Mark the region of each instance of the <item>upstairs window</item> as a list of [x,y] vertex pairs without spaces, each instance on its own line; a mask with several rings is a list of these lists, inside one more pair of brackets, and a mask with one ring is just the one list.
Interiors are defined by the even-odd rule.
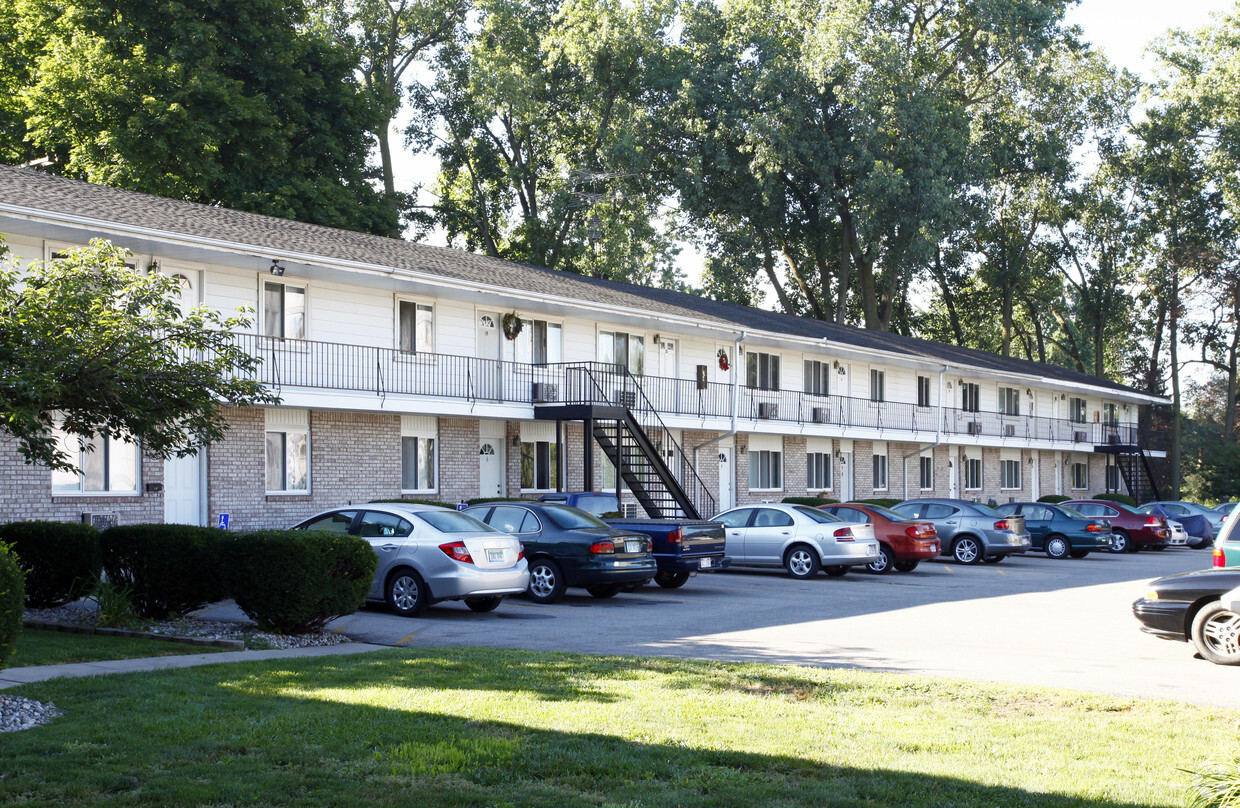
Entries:
[[515,355],[518,362],[539,365],[553,364],[562,362],[562,324],[541,320],[526,321],[525,326],[515,341]]
[[780,357],[773,354],[750,352],[746,354],[747,370],[747,386],[752,389],[776,390],[780,389]]
[[873,402],[881,402],[885,401],[885,371],[871,368],[870,375],[871,382],[870,387],[870,400]]
[[964,383],[961,385],[962,401],[961,409],[967,412],[980,412],[980,386],[975,383]]
[[399,338],[399,349],[404,352],[434,353],[434,309],[432,305],[413,301],[401,300],[398,304]]
[[930,378],[923,376],[917,376],[917,407],[931,407]]
[[263,283],[262,334],[271,338],[305,340],[306,336],[306,287],[268,281]]
[[1116,427],[1119,423],[1118,406],[1114,403],[1103,403],[1102,417],[1105,424]]
[[644,373],[644,337],[623,332],[599,331],[598,342],[598,357],[600,362],[611,364],[628,370],[632,375],[639,376]]
[[811,395],[826,396],[830,395],[829,384],[831,368],[829,363],[815,360],[804,360],[804,392]]
[[999,391],[1000,397],[1000,413],[1007,415],[1020,415],[1020,392],[1018,388],[1004,387],[1000,387]]
[[1086,423],[1087,399],[1073,397],[1069,399],[1069,414],[1070,420],[1074,423]]

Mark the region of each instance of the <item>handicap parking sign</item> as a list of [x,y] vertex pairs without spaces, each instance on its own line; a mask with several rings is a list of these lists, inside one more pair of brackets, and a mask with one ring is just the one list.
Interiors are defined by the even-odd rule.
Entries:
[[230,515],[227,513],[220,513],[218,519],[218,528],[222,530],[228,530],[229,526],[229,521]]

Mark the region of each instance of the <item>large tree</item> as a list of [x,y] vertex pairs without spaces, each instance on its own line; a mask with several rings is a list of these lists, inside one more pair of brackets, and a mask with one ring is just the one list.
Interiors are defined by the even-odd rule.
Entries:
[[0,90],[16,93],[0,107],[7,131],[20,130],[21,143],[8,142],[6,152],[39,152],[51,160],[52,170],[107,185],[391,236],[398,233],[398,217],[371,183],[368,130],[373,129],[374,112],[359,89],[347,53],[308,28],[302,7],[279,0],[249,0],[243,3],[188,0],[156,4],[142,0],[12,0],[0,17],[0,34],[10,27],[15,39],[6,45]]
[[279,402],[252,377],[258,361],[235,345],[228,331],[247,326],[245,317],[224,317],[204,306],[182,311],[178,281],[164,274],[139,272],[126,266],[127,253],[103,241],[96,242],[51,261],[20,267],[9,257],[0,262],[0,430],[14,438],[25,460],[71,471],[75,465],[55,437],[56,428],[86,438],[104,435],[141,443],[147,453],[162,457],[188,454],[223,437],[227,425],[222,405],[248,406]]

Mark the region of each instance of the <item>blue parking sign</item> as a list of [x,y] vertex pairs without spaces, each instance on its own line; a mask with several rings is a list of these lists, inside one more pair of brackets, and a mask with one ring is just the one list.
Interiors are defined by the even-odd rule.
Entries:
[[218,519],[218,528],[222,530],[228,530],[229,526],[229,518],[230,518],[228,513],[220,513]]

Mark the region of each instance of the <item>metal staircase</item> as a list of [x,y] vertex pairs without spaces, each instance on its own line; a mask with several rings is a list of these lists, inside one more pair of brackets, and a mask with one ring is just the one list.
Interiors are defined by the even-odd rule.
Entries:
[[1139,446],[1135,446],[1136,452],[1116,453],[1115,460],[1130,494],[1138,504],[1162,499],[1148,454]]
[[[535,404],[535,417],[542,420],[579,420],[584,422],[587,433],[615,467],[618,474],[650,518],[708,518],[717,512],[715,500],[639,385],[626,368],[615,365],[600,363],[585,363],[565,367],[563,401]],[[586,450],[586,481],[592,480],[592,451]]]

